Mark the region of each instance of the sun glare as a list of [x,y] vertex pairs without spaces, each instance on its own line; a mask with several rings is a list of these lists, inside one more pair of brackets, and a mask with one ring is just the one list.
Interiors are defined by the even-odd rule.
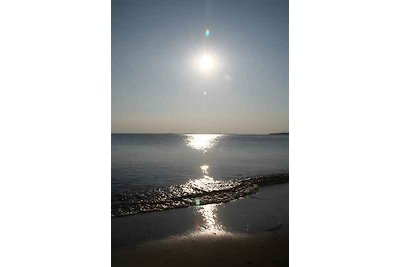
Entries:
[[210,73],[214,70],[216,66],[216,62],[215,58],[211,55],[207,53],[205,53],[200,56],[199,57],[197,61],[198,68],[199,68],[201,72],[206,73]]

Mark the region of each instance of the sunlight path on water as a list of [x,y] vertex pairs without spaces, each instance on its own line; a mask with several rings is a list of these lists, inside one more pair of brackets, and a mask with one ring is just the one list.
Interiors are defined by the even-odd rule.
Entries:
[[186,134],[186,144],[193,149],[198,150],[204,153],[205,153],[211,150],[219,141],[223,136],[222,134]]

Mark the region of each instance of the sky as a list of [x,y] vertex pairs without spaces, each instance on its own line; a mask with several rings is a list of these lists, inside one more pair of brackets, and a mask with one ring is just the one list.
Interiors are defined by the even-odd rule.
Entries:
[[288,0],[160,0],[112,0],[112,133],[221,133],[264,134],[289,131],[288,82]]

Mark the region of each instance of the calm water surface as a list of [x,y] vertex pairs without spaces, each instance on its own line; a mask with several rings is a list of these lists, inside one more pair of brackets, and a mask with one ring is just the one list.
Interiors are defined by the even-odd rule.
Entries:
[[200,182],[199,186],[207,184],[211,185],[215,180],[224,181],[249,176],[288,172],[288,157],[289,135],[228,135],[206,134],[112,134],[112,193],[122,192],[128,188],[132,190],[143,190],[160,187],[184,184],[190,182]]

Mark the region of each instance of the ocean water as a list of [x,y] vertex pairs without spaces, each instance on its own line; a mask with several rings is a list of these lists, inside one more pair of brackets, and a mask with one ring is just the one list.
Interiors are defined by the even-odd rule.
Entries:
[[286,182],[288,178],[289,156],[288,158],[289,138],[288,134],[259,135],[174,134],[112,134],[112,216],[118,216],[129,215],[144,212],[196,205],[225,202],[256,191],[259,185]]

